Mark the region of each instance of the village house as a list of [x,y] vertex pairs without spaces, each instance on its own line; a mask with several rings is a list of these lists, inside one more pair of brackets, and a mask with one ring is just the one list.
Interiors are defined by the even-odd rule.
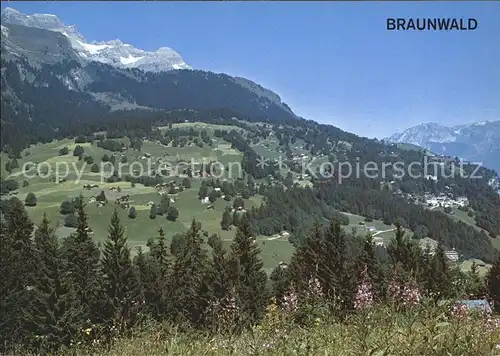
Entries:
[[282,231],[280,234],[281,237],[284,238],[288,238],[290,235],[290,233],[286,231]]
[[448,259],[452,262],[457,262],[459,260],[459,256],[457,252],[456,253],[455,248],[454,248],[450,251],[446,251],[445,254]]

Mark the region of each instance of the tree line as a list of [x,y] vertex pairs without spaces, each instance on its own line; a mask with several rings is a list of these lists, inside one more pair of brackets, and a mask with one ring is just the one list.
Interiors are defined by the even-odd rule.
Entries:
[[370,304],[396,300],[400,308],[417,305],[421,297],[434,301],[486,296],[495,302],[495,309],[500,307],[500,253],[485,281],[479,278],[476,266],[464,274],[449,264],[440,243],[433,253],[419,247],[407,238],[402,227],[398,223],[396,236],[386,250],[382,251],[375,247],[370,235],[362,239],[343,230],[337,220],[331,220],[327,225],[316,223],[297,247],[289,265],[275,267],[269,278],[265,272],[250,220],[243,214],[228,251],[216,234],[205,240],[199,223],[193,221],[189,230],[178,238],[174,253],[167,243],[164,230],[160,228],[156,239],[148,242],[149,251],[138,250],[133,257],[122,225],[116,211],[111,218],[107,236],[101,248],[90,236],[83,199],[76,200],[77,231],[66,238],[59,241],[45,215],[36,230],[20,201],[12,197],[0,234],[2,245],[0,264],[1,282],[1,351],[23,350],[45,353],[77,343],[110,342],[118,335],[124,335],[151,319],[174,324],[181,330],[199,330],[204,332],[237,333],[260,323],[273,299],[280,308],[288,311],[298,325],[308,325],[316,317],[329,315],[341,319],[350,313]]

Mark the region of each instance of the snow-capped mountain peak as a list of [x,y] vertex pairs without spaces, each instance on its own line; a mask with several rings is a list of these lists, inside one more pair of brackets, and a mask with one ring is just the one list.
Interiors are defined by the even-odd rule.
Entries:
[[419,125],[408,129],[401,133],[396,133],[385,140],[396,143],[407,143],[419,146],[438,154],[457,156],[464,159],[479,162],[483,162],[483,164],[500,172],[500,162],[498,157],[500,157],[500,121],[481,121],[470,124],[448,127],[434,123],[428,123]]
[[146,51],[124,43],[118,39],[100,42],[94,41],[87,41],[78,31],[75,25],[66,26],[57,16],[50,14],[37,14],[27,15],[11,8],[6,8],[2,13],[2,23],[13,24],[59,32],[67,37],[71,45],[83,61],[96,61],[105,63],[116,67],[125,68],[138,68],[147,71],[163,71],[185,69],[191,69],[191,67],[185,63],[180,54],[168,47],[161,47],[154,51]]

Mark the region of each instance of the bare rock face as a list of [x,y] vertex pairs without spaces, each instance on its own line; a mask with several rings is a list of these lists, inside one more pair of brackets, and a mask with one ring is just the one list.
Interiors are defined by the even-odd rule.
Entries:
[[[179,53],[167,47],[162,47],[155,51],[146,51],[136,48],[129,44],[125,44],[118,39],[103,42],[87,41],[78,31],[75,25],[67,26],[56,16],[51,14],[39,14],[27,15],[11,8],[6,8],[2,13],[2,23],[24,26],[58,32],[66,37],[81,61],[95,61],[105,63],[120,68],[137,68],[146,71],[156,72],[173,70],[188,69],[192,68],[185,63]],[[2,34],[4,34],[4,28],[2,28]]]

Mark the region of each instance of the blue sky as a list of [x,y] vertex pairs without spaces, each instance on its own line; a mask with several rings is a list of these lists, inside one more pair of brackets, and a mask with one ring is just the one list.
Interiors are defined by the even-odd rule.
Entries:
[[[9,6],[28,14],[36,12],[56,14],[66,25],[75,24],[86,40],[108,40],[116,38],[148,51],[165,45],[179,52],[191,67],[246,77],[278,93],[299,115],[369,137],[383,137],[422,122],[436,122],[447,125],[500,119],[500,2],[423,2],[363,2],[359,3],[337,2],[49,2],[2,2],[2,8]],[[451,32],[404,32],[386,31],[386,17],[475,17],[479,24],[477,31]]]

